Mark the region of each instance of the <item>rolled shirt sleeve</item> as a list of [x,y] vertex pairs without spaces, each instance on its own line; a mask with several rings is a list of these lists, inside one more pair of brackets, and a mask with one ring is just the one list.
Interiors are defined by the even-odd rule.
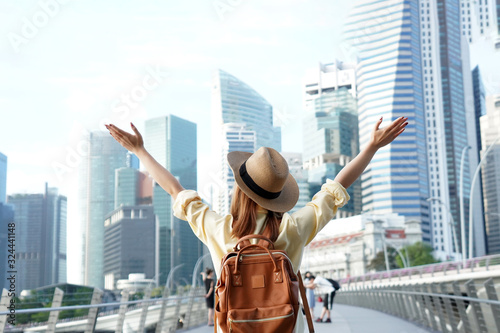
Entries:
[[218,222],[223,222],[224,218],[213,211],[211,211],[208,205],[202,201],[197,192],[193,190],[185,190],[179,193],[173,205],[173,214],[179,219],[187,221],[195,234],[203,243],[207,244],[210,235],[207,234],[207,230],[214,230],[221,225],[217,226]]
[[333,219],[338,209],[344,206],[349,201],[350,197],[345,188],[340,183],[327,179],[327,183],[323,184],[321,190],[315,194],[311,202],[307,203],[305,207],[292,214],[292,218],[295,222],[297,226],[297,233],[304,241],[306,246],[315,237],[317,233],[321,231],[326,224]]
[[211,210],[207,204],[203,202],[197,192],[193,190],[185,190],[179,193],[173,205],[173,215],[180,219],[188,222],[195,235],[208,247],[212,255],[214,266],[218,272],[220,259],[231,249],[231,244],[235,242],[231,238],[231,225],[232,219],[231,215],[222,216]]

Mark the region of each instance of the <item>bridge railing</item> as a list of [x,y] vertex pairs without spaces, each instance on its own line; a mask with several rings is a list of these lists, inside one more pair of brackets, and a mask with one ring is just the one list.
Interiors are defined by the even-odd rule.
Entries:
[[482,284],[476,284],[472,279],[461,285],[457,281],[426,284],[419,284],[376,287],[367,285],[361,286],[342,287],[337,293],[334,301],[338,303],[368,308],[388,313],[405,319],[439,332],[474,332],[495,333],[500,332],[500,303],[498,299],[499,287],[495,287],[492,277]]
[[406,277],[410,279],[414,276],[420,278],[424,275],[429,275],[434,276],[434,274],[439,273],[443,275],[452,274],[458,274],[465,271],[472,272],[483,270],[500,269],[500,255],[490,255],[481,257],[473,258],[463,261],[449,262],[445,262],[434,264],[418,266],[387,271],[370,273],[363,275],[351,277],[347,277],[340,280],[341,285],[346,284],[396,278]]
[[[201,325],[207,321],[207,314],[203,287],[189,289],[187,296],[181,293],[171,297],[168,291],[160,298],[150,298],[150,293],[146,292],[143,299],[139,300],[128,301],[128,291],[122,292],[122,298],[121,302],[101,303],[102,291],[96,288],[90,304],[67,306],[61,306],[57,299],[62,300],[62,291],[56,287],[51,307],[47,308],[21,309],[9,309],[10,299],[6,290],[3,291],[0,306],[0,333],[7,332],[28,332],[32,331],[55,332],[66,332],[79,331],[88,333],[100,330],[123,332],[125,326],[135,332],[143,332],[146,328],[155,329],[155,333],[172,332],[180,328],[184,329]],[[19,325],[12,325],[8,322],[17,315],[43,312],[50,312],[48,322],[35,322]],[[58,315],[62,310],[90,309],[87,316],[58,320]]]

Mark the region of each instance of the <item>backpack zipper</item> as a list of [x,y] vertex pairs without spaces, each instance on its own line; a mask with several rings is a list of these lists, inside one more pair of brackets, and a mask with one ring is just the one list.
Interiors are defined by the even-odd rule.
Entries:
[[229,318],[229,324],[230,322],[229,328],[229,332],[232,332],[232,325],[233,321],[235,323],[254,322],[262,322],[274,320],[282,319],[290,317],[294,315],[294,312],[293,309],[291,313],[286,315],[268,318],[258,319],[253,319],[239,320],[235,320],[231,318]]
[[[243,258],[243,257],[247,256],[245,257],[263,256],[268,256],[268,254],[266,253],[262,253],[260,254],[242,254],[239,259],[239,262],[242,262]],[[277,253],[284,255],[282,256],[286,257],[291,264],[291,262],[290,258],[284,253],[283,252],[279,252]]]

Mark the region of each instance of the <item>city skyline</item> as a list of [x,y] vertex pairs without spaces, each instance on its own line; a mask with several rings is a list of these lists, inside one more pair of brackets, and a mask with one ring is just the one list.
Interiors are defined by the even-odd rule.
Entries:
[[[305,1],[243,2],[222,13],[217,11],[211,2],[198,1],[194,4],[146,4],[132,3],[122,6],[116,1],[97,3],[62,2],[47,15],[49,22],[34,29],[28,39],[26,34],[33,18],[47,10],[41,4],[47,1],[27,1],[22,5],[0,0],[0,34],[6,36],[0,43],[0,69],[5,75],[0,78],[0,107],[9,112],[9,120],[0,125],[0,151],[7,156],[7,195],[21,193],[41,193],[45,182],[52,184],[68,197],[68,222],[78,219],[76,212],[76,177],[78,166],[83,159],[81,133],[96,130],[104,130],[103,123],[112,122],[129,130],[128,122],[133,121],[144,135],[145,120],[172,114],[196,123],[198,127],[198,184],[202,196],[215,171],[210,160],[219,155],[211,146],[210,112],[211,76],[220,69],[231,73],[262,94],[273,107],[276,124],[282,128],[283,151],[302,152],[302,121],[303,111],[302,81],[307,70],[316,66],[317,62],[329,63],[337,59],[348,61],[353,54],[343,41],[341,31],[351,5],[319,1],[312,4]],[[498,70],[481,70],[487,95],[500,88],[500,65],[496,63]],[[479,36],[471,51],[481,53],[486,36]],[[494,66],[493,57],[479,65]],[[87,12],[95,13],[94,21],[88,22]],[[26,39],[16,45],[15,35]],[[472,69],[479,58],[473,55]]]

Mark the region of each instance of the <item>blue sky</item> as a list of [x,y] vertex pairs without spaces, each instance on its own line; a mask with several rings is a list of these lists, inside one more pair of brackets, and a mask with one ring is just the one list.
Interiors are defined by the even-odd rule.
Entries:
[[[342,1],[304,1],[298,0],[276,1],[107,1],[49,0],[16,2],[0,0],[0,108],[2,115],[0,126],[0,151],[9,156],[7,193],[41,192],[45,181],[70,196],[68,184],[72,184],[76,175],[80,134],[89,130],[104,130],[103,123],[110,121],[125,127],[131,120],[141,129],[145,119],[171,113],[198,123],[199,160],[210,157],[210,111],[212,75],[218,67],[242,79],[264,96],[283,117],[283,151],[300,151],[302,145],[300,121],[302,110],[301,81],[307,69],[316,66],[318,61],[329,62],[343,55],[338,47],[342,23],[348,10]],[[122,95],[130,95],[151,71],[162,72],[162,80],[132,107],[120,112]]]
[[[20,1],[0,0],[0,151],[8,157],[7,193],[42,193],[45,181],[68,197],[68,280],[78,284],[78,219],[75,212],[77,207],[77,172],[81,156],[81,133],[92,130],[105,130],[103,124],[111,122],[124,127],[132,120],[140,130],[146,119],[171,113],[198,123],[199,186],[211,181],[207,167],[212,159],[210,117],[212,77],[218,67],[239,78],[254,88],[272,104],[282,125],[284,151],[301,152],[302,79],[308,69],[344,56],[340,45],[342,25],[348,10],[344,1],[263,0],[241,1],[232,0],[154,1],[109,0],[105,1],[54,0]],[[137,102],[123,99],[135,94]]]

